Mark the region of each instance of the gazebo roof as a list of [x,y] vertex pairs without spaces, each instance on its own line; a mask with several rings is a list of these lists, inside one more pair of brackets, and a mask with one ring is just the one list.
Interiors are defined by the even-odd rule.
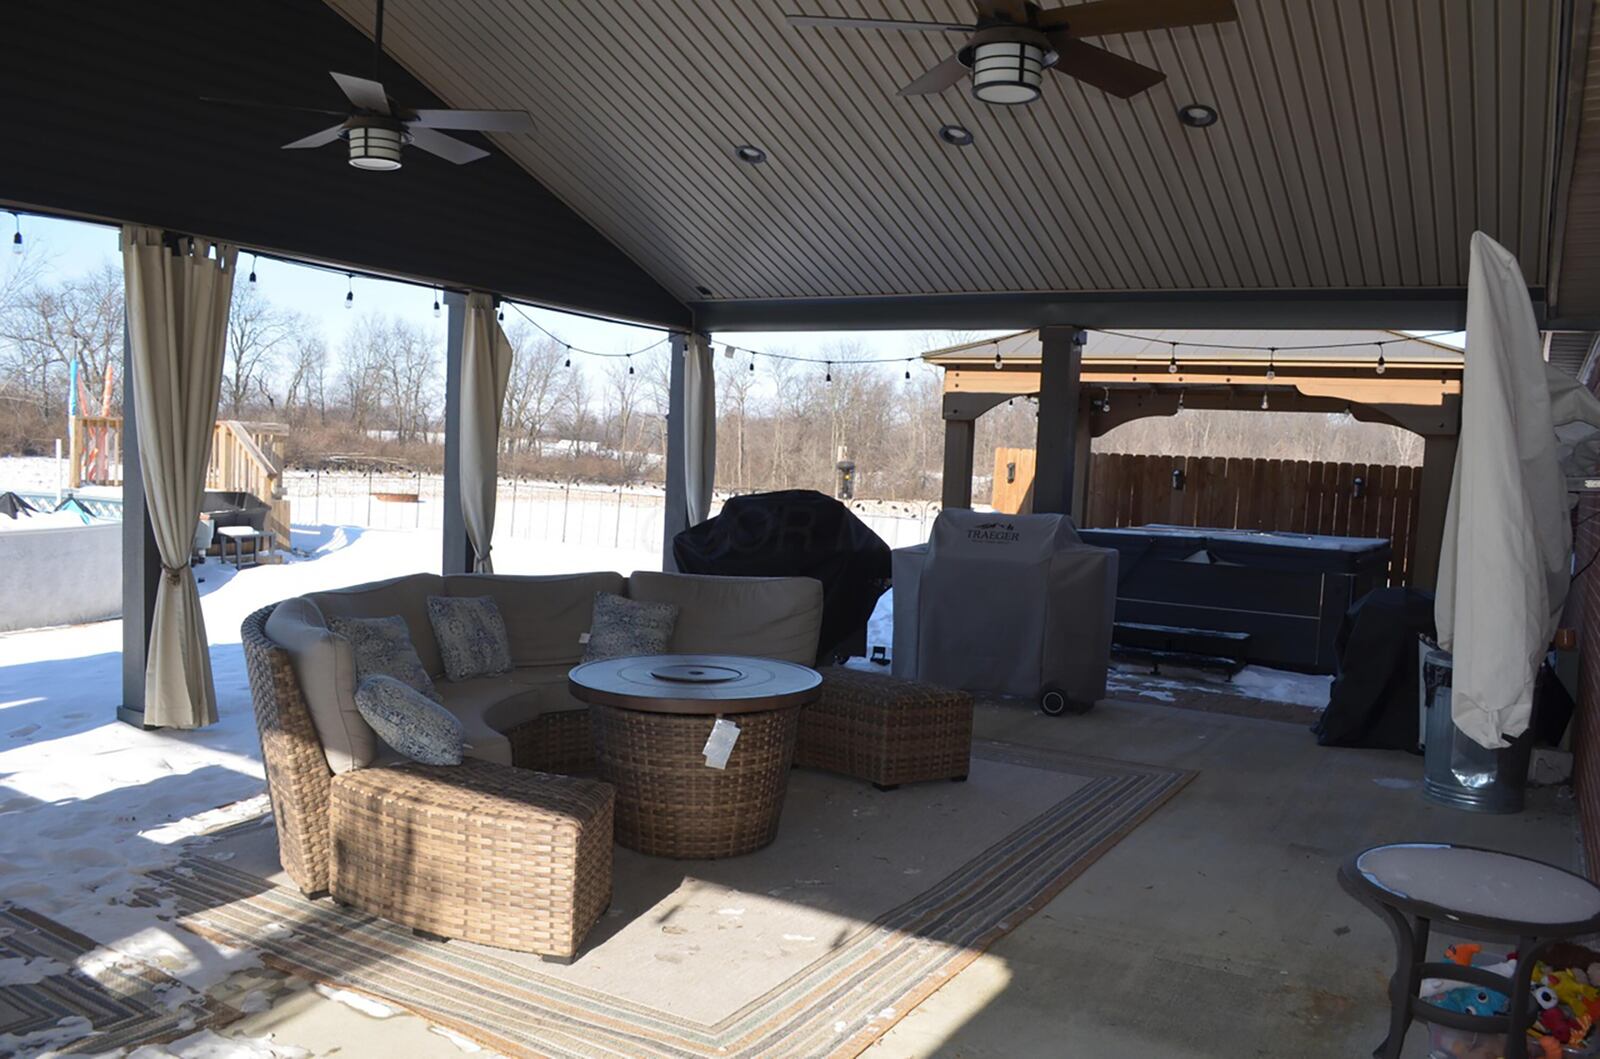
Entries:
[[[1464,352],[1457,347],[1391,330],[1249,330],[1144,329],[1132,331],[1089,330],[1084,348],[1084,363],[1120,364],[1148,362],[1159,367],[1175,355],[1183,363],[1256,365],[1272,359],[1281,364],[1341,366],[1374,364],[1380,349],[1388,364],[1434,365],[1460,372]],[[1036,362],[1042,357],[1039,331],[1034,329],[934,350],[924,355],[925,361],[948,369],[991,364],[998,351],[1003,361]]]

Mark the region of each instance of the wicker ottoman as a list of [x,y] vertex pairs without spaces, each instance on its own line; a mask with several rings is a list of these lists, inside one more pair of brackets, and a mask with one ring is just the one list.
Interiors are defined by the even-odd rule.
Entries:
[[456,767],[410,765],[343,772],[332,780],[330,798],[331,867],[329,891],[336,901],[429,934],[568,960],[611,901],[613,789],[607,784],[469,760]]
[[969,771],[974,701],[970,694],[929,684],[898,679],[886,675],[842,667],[823,668],[821,698],[801,711],[795,756],[795,765],[837,772],[870,781],[881,789],[891,789],[903,783],[943,779],[964,781]]
[[513,763],[519,768],[564,775],[593,776],[597,770],[589,711],[586,707],[542,714],[506,731],[505,735],[511,746]]

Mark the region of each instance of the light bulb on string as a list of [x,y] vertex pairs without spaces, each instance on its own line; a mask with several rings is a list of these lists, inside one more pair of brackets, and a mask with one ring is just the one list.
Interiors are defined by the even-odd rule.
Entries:
[[752,373],[756,371],[756,366],[753,354],[748,365],[748,370]]
[[995,354],[993,367],[997,370],[1001,370],[1003,367],[1003,360],[1001,352],[997,347]]
[[832,383],[831,366],[831,361],[827,363],[825,378],[825,382],[830,384]]
[[24,247],[24,243],[23,236],[20,229],[20,215],[13,213],[15,226],[15,230],[12,242],[12,250],[14,254],[19,255],[23,253]]
[[347,274],[347,295],[345,301],[346,310],[353,309],[353,274]]
[[565,348],[565,361],[564,366],[567,368],[571,368],[572,364],[571,356],[572,350],[569,344]]
[[1169,373],[1176,374],[1179,369],[1176,353],[1177,347],[1177,342],[1171,343],[1171,352],[1168,367],[1167,369]]
[[1184,406],[1185,390],[1180,389],[1178,393],[1177,408],[1180,412],[1184,410]]
[[439,289],[435,287],[432,308],[432,313],[435,318],[439,318],[442,312],[440,298]]
[[1103,394],[1101,404],[1101,412],[1108,412],[1111,409],[1109,387],[1103,387]]
[[497,309],[497,321],[503,323],[505,318],[503,306]]
[[1376,374],[1383,375],[1387,369],[1385,358],[1380,345],[1380,349],[1375,368]]
[[1275,379],[1275,346],[1269,349],[1269,363],[1264,377],[1270,382]]
[[631,359],[633,354],[627,354],[628,368],[627,374],[631,376],[635,374],[634,366]]
[[1269,409],[1269,396],[1267,391],[1263,391],[1260,409],[1265,410]]
[[257,255],[252,255],[252,263],[250,272],[248,278],[249,283],[253,284],[257,284],[257,278],[256,265],[258,260]]

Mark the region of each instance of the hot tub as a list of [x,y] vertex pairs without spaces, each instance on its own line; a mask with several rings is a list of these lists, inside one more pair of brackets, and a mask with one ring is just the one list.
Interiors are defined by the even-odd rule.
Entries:
[[1249,633],[1248,662],[1315,673],[1333,673],[1336,662],[1334,641],[1346,609],[1368,591],[1386,584],[1392,548],[1389,540],[1158,525],[1116,529],[1080,529],[1082,541],[1121,552],[1116,617],[1119,622]]

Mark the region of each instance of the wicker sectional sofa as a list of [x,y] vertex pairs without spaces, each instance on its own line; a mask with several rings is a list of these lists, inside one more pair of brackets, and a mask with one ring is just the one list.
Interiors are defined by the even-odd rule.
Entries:
[[[641,572],[627,578],[608,572],[538,577],[421,574],[299,597],[262,609],[244,621],[242,635],[283,868],[298,887],[423,931],[570,960],[610,901],[613,791],[606,783],[582,777],[595,771],[588,707],[569,696],[566,674],[580,659],[598,591],[679,605],[671,651],[762,656],[809,664],[816,660],[823,588],[809,578],[733,578]],[[822,698],[801,730],[794,763],[853,775],[884,787],[921,780],[966,778],[973,701],[968,695],[872,674],[826,670]],[[327,627],[330,618],[402,616],[445,704],[464,723],[468,759],[455,768],[411,765],[382,744],[355,709],[351,645]],[[492,596],[506,624],[514,668],[508,675],[448,682],[426,610],[429,595]]]

